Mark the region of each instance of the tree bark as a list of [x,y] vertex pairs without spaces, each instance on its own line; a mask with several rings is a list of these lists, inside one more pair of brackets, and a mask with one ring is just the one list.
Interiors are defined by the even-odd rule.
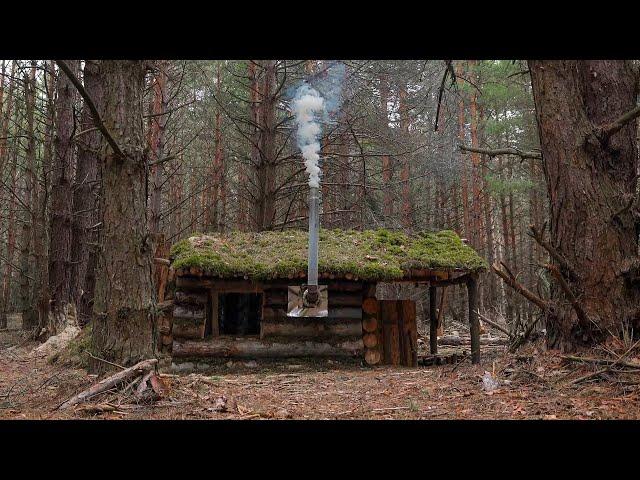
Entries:
[[[66,322],[65,310],[68,304],[72,303],[71,274],[72,226],[72,193],[74,147],[73,136],[76,132],[74,121],[74,110],[75,88],[70,80],[61,70],[58,75],[57,88],[57,96],[55,108],[56,116],[56,124],[54,141],[55,151],[52,173],[53,177],[51,194],[50,219],[49,274],[49,288],[51,295],[51,313],[48,324],[48,334],[55,335]],[[73,72],[77,72],[79,67],[79,61],[69,61],[68,64]]]
[[[145,185],[145,170],[142,98],[144,83],[144,67],[141,61],[118,61],[102,61],[104,104],[104,122],[125,156],[118,156],[107,143],[103,142],[101,150],[102,181],[103,185],[101,245],[99,252],[95,294],[92,344],[96,356],[121,365],[129,365],[153,356],[155,351],[155,327],[153,313],[155,298],[152,280],[152,245],[148,232]],[[104,368],[104,363],[93,361],[90,368],[99,371]]]
[[543,160],[544,173],[550,200],[550,243],[567,261],[580,278],[576,279],[561,269],[561,273],[589,319],[583,322],[563,290],[555,286],[551,292],[554,305],[547,313],[547,342],[550,347],[568,351],[602,342],[608,335],[619,335],[630,327],[636,336],[640,326],[640,291],[638,283],[629,280],[638,272],[638,236],[640,224],[632,209],[625,209],[628,200],[636,194],[636,174],[638,169],[637,120],[631,120],[609,138],[600,138],[593,133],[597,128],[608,124],[636,106],[637,96],[637,79],[630,61],[529,61]]
[[[97,198],[99,194],[98,159],[101,140],[101,133],[96,130],[84,134],[77,140],[78,154],[76,178],[74,186],[73,205],[74,216],[73,229],[73,235],[74,247],[72,251],[71,279],[73,299],[78,308],[78,317],[81,324],[86,324],[90,319],[95,283],[95,266],[97,258],[97,252],[94,245],[97,241],[98,237],[95,231],[99,219]],[[101,114],[103,109],[102,79],[100,73],[99,60],[86,60],[84,68],[84,88]],[[81,131],[86,131],[94,127],[93,119],[89,109],[85,104],[83,108],[80,126]]]
[[[156,162],[164,157],[165,143],[167,100],[166,90],[167,78],[167,66],[166,61],[161,60],[156,63],[157,71],[154,77],[153,86],[153,99],[151,103],[151,116],[149,119],[149,139],[150,163]],[[161,199],[163,180],[162,176],[163,166],[159,164],[155,164],[150,167],[150,175],[151,183],[150,188],[149,211],[149,228],[152,233],[160,233],[160,221]]]

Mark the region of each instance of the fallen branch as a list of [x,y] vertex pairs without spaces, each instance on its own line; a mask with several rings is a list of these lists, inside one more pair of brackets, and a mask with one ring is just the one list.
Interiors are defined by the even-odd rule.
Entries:
[[65,402],[58,407],[60,409],[65,409],[87,400],[95,396],[112,388],[120,383],[154,368],[158,361],[157,359],[149,359],[140,362],[133,366],[104,379],[86,390],[76,395]]
[[[438,341],[438,345],[448,346],[452,346],[471,345],[471,337],[465,337],[450,335],[439,337]],[[510,345],[510,339],[502,337],[495,337],[493,338],[480,338],[480,345]]]
[[580,377],[571,381],[568,385],[573,385],[589,379],[594,378],[602,374],[610,371],[616,366],[622,363],[627,356],[635,349],[638,344],[640,344],[640,338],[622,355],[615,361],[609,365],[603,368],[589,374]]
[[[608,359],[598,358],[584,357],[567,355],[563,355],[561,358],[568,361],[572,362],[587,363],[599,365],[605,365],[609,366],[616,363],[616,361]],[[640,369],[640,364],[636,364],[628,362],[622,361],[617,363],[617,366],[627,368],[636,369]]]
[[579,301],[578,300],[571,290],[569,286],[556,265],[546,264],[543,267],[549,270],[558,283],[570,302],[576,313],[578,318],[583,325],[590,325],[590,320]]
[[477,313],[480,318],[491,326],[492,326],[503,333],[510,337],[512,336],[511,331],[510,333],[508,329],[489,319],[478,311]]

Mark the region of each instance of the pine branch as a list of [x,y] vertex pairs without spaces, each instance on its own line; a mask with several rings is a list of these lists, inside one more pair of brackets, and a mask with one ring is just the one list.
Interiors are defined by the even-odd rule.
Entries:
[[523,151],[519,149],[510,147],[497,149],[488,149],[482,148],[468,147],[463,145],[459,145],[459,149],[463,152],[478,153],[487,155],[492,158],[496,156],[503,155],[513,155],[521,157],[523,160],[528,158],[535,159],[541,159],[543,155],[539,152],[533,151]]
[[603,143],[607,142],[610,138],[612,136],[620,130],[628,123],[640,116],[640,106],[637,106],[610,123],[597,128],[594,131],[597,138]]

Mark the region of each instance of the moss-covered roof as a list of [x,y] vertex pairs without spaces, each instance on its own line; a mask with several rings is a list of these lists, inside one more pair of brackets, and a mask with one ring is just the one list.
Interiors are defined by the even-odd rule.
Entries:
[[[360,231],[328,230],[321,229],[319,239],[319,273],[340,276],[348,274],[363,280],[389,281],[410,277],[412,271],[421,270],[476,271],[485,269],[488,265],[472,248],[464,244],[454,231],[444,231],[433,233],[422,233],[410,236],[403,233],[384,229]],[[235,232],[224,234],[210,234],[196,235],[183,240],[173,246],[170,254],[173,266],[179,273],[194,267],[207,275],[229,278],[245,277],[257,280],[296,277],[307,270],[307,251],[308,235],[307,231],[288,230],[280,232]]]

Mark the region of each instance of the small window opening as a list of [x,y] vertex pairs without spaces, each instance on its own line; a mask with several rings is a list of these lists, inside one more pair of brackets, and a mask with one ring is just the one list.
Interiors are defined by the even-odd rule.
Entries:
[[260,331],[260,326],[262,306],[262,294],[250,293],[220,293],[218,304],[219,335],[259,335]]

